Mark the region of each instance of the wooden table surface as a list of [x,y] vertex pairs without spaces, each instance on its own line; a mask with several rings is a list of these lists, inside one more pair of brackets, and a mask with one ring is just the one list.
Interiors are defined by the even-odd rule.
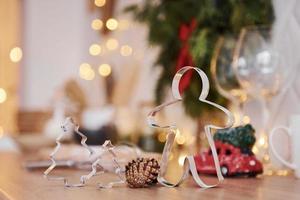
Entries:
[[[296,199],[300,200],[300,180],[297,180],[292,177],[272,176],[262,176],[258,178],[227,178],[218,188],[206,189],[197,188],[191,178],[178,188],[167,188],[158,185],[150,188],[134,189],[129,188],[125,185],[120,186],[109,189],[97,189],[95,185],[97,181],[97,176],[86,187],[80,188],[64,188],[62,182],[50,181],[45,180],[42,175],[42,171],[28,171],[22,168],[22,156],[9,153],[0,153],[0,199],[19,200],[25,199],[32,200],[62,199],[67,200],[112,199],[152,200],[155,199],[186,199],[190,200],[195,199],[226,199],[231,200],[259,199],[263,200],[270,199],[286,199],[291,200]],[[78,171],[64,170],[63,172],[69,174],[75,174],[80,175]],[[111,178],[111,175],[106,175],[106,178]]]

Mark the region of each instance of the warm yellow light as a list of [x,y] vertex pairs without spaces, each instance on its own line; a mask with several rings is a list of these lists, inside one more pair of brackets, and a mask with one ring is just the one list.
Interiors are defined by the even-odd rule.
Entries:
[[252,150],[254,154],[258,154],[258,152],[259,152],[257,147],[256,146],[255,144],[252,149]]
[[283,176],[287,176],[288,175],[288,171],[286,170],[283,171]]
[[264,149],[268,149],[268,142],[265,142],[264,146],[263,147]]
[[107,20],[106,23],[106,27],[110,30],[116,30],[118,26],[118,21],[116,19],[112,18],[111,18]]
[[109,76],[111,73],[111,66],[107,64],[101,64],[98,69],[99,74],[104,77]]
[[260,137],[259,141],[258,141],[260,146],[264,146],[266,141],[265,142],[265,138],[263,136],[261,137]]
[[269,176],[272,176],[273,175],[273,171],[271,170],[267,170],[265,174]]
[[186,143],[187,145],[191,145],[195,143],[196,137],[191,135],[192,134],[186,134],[190,136],[185,138],[186,139]]
[[279,176],[287,176],[288,175],[288,171],[286,170],[279,170],[275,173]]
[[166,134],[164,132],[160,132],[158,135],[158,141],[162,143],[166,141]]
[[184,165],[185,157],[187,156],[181,155],[178,159],[178,161],[179,165],[183,166]]
[[4,130],[0,125],[0,139],[4,134]]
[[108,39],[106,43],[106,45],[107,49],[112,50],[114,50],[118,48],[118,44],[119,45],[117,40],[115,39]]
[[101,46],[97,44],[92,44],[89,49],[89,53],[94,56],[96,56],[100,54],[101,52]]
[[124,30],[128,29],[129,25],[129,21],[127,20],[120,20],[118,26],[120,30]]
[[82,63],[80,66],[80,72],[85,71],[91,69],[91,68],[90,64],[86,63]]
[[174,154],[171,152],[169,156],[169,159],[168,160],[170,161],[174,159]]
[[264,161],[268,162],[270,159],[269,155],[264,155],[263,158]]
[[19,47],[15,47],[11,49],[10,53],[9,57],[10,56],[11,61],[17,63],[15,62],[19,62],[22,58],[23,52],[22,54],[22,49]]
[[91,24],[92,29],[96,30],[100,30],[103,26],[103,22],[99,19],[94,19]]
[[251,121],[249,116],[245,116],[243,117],[243,121],[245,124],[249,124],[250,122]]
[[127,45],[123,45],[120,50],[121,55],[124,56],[130,56],[131,55],[133,50],[132,49],[131,47]]
[[7,97],[6,91],[2,88],[0,88],[0,103],[4,103],[6,101]]
[[184,144],[186,140],[184,136],[182,135],[178,135],[177,134],[176,139],[177,144],[182,145]]
[[94,0],[94,4],[98,7],[103,7],[105,5],[106,1],[107,0]]
[[93,80],[95,76],[95,72],[94,71],[88,63],[84,63],[80,65],[79,71],[79,75],[82,79],[87,80]]

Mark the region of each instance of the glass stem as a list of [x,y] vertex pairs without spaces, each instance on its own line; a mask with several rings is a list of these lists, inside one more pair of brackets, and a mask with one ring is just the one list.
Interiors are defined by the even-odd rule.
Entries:
[[235,98],[231,99],[231,100],[233,104],[234,108],[235,109],[237,114],[236,115],[235,124],[239,126],[244,124],[243,121],[244,114],[243,113],[244,105],[243,101],[240,100],[236,98]]
[[259,135],[259,142],[260,148],[259,146],[260,152],[260,156],[265,163],[267,163],[269,162],[268,149],[267,150],[268,144],[268,139],[270,118],[271,114],[270,116],[270,100],[266,98],[260,98],[259,100],[262,106],[262,127],[261,131]]
[[268,132],[270,128],[271,113],[271,109],[270,100],[266,98],[263,98],[261,102],[262,102],[263,112],[263,128],[266,134],[268,135]]

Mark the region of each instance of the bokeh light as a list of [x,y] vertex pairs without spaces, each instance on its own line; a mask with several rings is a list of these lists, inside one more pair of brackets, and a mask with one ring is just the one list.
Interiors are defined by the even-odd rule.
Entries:
[[95,73],[91,66],[87,63],[83,63],[82,65],[81,63],[79,70],[79,74],[80,78],[84,79],[85,80],[93,80],[95,76]]
[[92,44],[89,49],[89,53],[94,56],[96,56],[100,54],[101,52],[101,46],[97,44]]
[[264,136],[260,137],[258,142],[260,146],[264,146],[266,141],[264,137],[262,137]]
[[5,102],[7,98],[7,94],[5,90],[2,88],[0,88],[0,103],[4,103]]
[[111,39],[113,38],[109,39],[108,39],[106,43],[106,45],[107,49],[112,50],[114,50],[118,48],[118,44],[119,45],[117,40],[115,39]]
[[164,132],[160,132],[157,137],[159,142],[163,143],[164,142],[166,141],[166,134]]
[[248,116],[244,116],[243,119],[243,123],[246,124],[250,123],[251,121],[250,117]]
[[94,0],[94,4],[98,7],[103,7],[105,5],[106,1],[107,0]]
[[10,53],[9,57],[10,56],[11,61],[17,63],[15,62],[19,62],[22,58],[23,52],[22,54],[22,49],[19,47],[15,47],[11,49]]
[[123,45],[120,50],[121,55],[124,56],[130,56],[131,55],[133,50],[132,49],[131,47],[127,45]]
[[181,167],[182,165],[183,167],[184,163],[186,156],[184,155],[180,155],[178,159],[178,162]]
[[4,130],[2,126],[0,126],[0,138],[3,137],[4,133]]
[[116,30],[118,27],[118,21],[116,19],[112,18],[111,18],[107,20],[106,23],[106,27],[110,30]]
[[100,30],[103,26],[103,24],[102,20],[98,19],[94,19],[91,24],[92,29],[96,30]]
[[177,135],[176,140],[177,144],[182,145],[186,142],[185,136],[181,134],[179,135]]
[[252,149],[253,153],[257,155],[259,151],[256,145],[254,145]]
[[111,73],[111,66],[108,64],[101,64],[98,69],[99,74],[104,77],[106,77],[110,75]]
[[129,28],[129,21],[125,19],[121,20],[119,20],[118,27],[120,30],[125,30]]

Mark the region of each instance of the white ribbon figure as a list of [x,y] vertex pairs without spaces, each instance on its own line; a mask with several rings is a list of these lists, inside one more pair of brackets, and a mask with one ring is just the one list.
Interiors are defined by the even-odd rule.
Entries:
[[175,187],[179,185],[187,178],[190,171],[195,182],[201,187],[205,188],[209,188],[217,186],[218,184],[211,185],[204,183],[197,173],[196,166],[193,155],[186,156],[184,163],[184,168],[183,173],[181,177],[177,183],[171,183],[164,178],[167,168],[169,158],[176,134],[176,126],[174,125],[160,126],[155,120],[155,114],[165,107],[183,100],[179,91],[179,83],[181,79],[185,72],[189,70],[194,70],[200,75],[202,82],[202,90],[199,97],[199,101],[206,103],[215,107],[219,109],[225,113],[228,118],[226,126],[222,127],[209,124],[204,127],[206,136],[208,140],[209,145],[211,149],[213,157],[219,183],[224,180],[221,171],[218,157],[216,149],[213,138],[211,133],[211,129],[215,129],[218,130],[232,127],[234,123],[234,116],[230,111],[223,107],[215,103],[206,100],[209,92],[209,81],[205,73],[201,69],[189,66],[185,66],[178,71],[175,75],[173,79],[172,86],[172,91],[174,100],[165,103],[153,109],[148,115],[148,121],[149,125],[156,128],[160,128],[167,129],[168,132],[166,141],[162,155],[160,166],[160,172],[158,176],[158,182],[163,185],[167,187]]

